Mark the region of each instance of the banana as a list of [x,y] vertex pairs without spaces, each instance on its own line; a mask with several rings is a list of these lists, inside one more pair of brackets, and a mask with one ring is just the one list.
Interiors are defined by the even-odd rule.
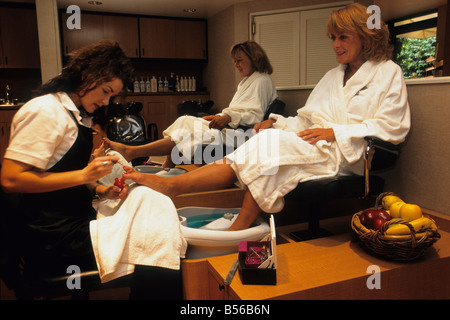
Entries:
[[[426,229],[432,226],[433,222],[432,220],[426,217],[422,216],[422,217],[409,222],[414,229],[416,233],[417,233]],[[411,231],[407,225],[401,224],[391,224],[385,232],[386,235],[404,235],[411,234]]]

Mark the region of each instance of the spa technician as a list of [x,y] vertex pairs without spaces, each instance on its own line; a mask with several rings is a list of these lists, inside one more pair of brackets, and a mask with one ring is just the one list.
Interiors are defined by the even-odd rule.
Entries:
[[[5,153],[1,174],[1,185],[5,192],[17,194],[20,198],[20,215],[25,225],[23,256],[27,265],[27,270],[32,270],[38,274],[48,273],[61,275],[65,274],[68,266],[77,265],[83,271],[102,266],[102,260],[94,259],[93,240],[90,233],[90,223],[96,220],[97,213],[92,206],[92,195],[96,194],[103,198],[116,199],[122,198],[124,211],[128,202],[138,203],[136,199],[130,198],[133,194],[126,185],[122,190],[114,185],[106,186],[100,185],[95,182],[110,173],[118,157],[111,156],[97,157],[90,161],[92,146],[91,116],[99,107],[108,105],[111,98],[117,95],[133,78],[133,67],[117,43],[104,41],[80,49],[72,53],[69,61],[60,74],[42,86],[42,95],[31,100],[18,110],[13,119],[10,143]],[[117,238],[112,237],[105,240],[112,245]],[[95,252],[96,256],[105,256],[107,251]],[[113,246],[113,251],[123,251],[119,246]],[[100,268],[100,277],[106,273]],[[144,207],[149,216],[151,211]],[[174,277],[179,280],[178,271]],[[163,289],[159,294],[164,298]]]
[[[284,205],[284,196],[301,182],[319,178],[351,173],[363,174],[363,156],[366,144],[364,136],[375,136],[395,144],[403,142],[410,129],[410,113],[405,82],[401,68],[390,60],[391,52],[388,29],[383,22],[381,29],[368,29],[366,23],[369,16],[364,6],[355,3],[333,12],[329,20],[327,28],[339,66],[329,71],[316,86],[304,106],[298,110],[297,116],[286,118],[280,115],[272,114],[268,120],[254,126],[259,132],[234,152],[225,157],[226,164],[213,163],[183,175],[163,180],[159,177],[140,174],[129,168],[126,177],[172,196],[187,192],[196,192],[224,188],[237,181],[247,189],[239,216],[229,230],[237,230],[249,227],[262,210],[271,213],[280,211]],[[254,155],[270,146],[278,151],[265,158],[261,157],[254,161]]]
[[[239,72],[242,79],[232,100],[227,108],[223,109],[220,114],[206,116],[202,118],[187,116],[180,117],[163,132],[164,138],[141,146],[128,146],[108,140],[109,146],[120,153],[129,161],[138,157],[157,156],[168,156],[163,167],[174,167],[171,157],[172,150],[176,145],[180,153],[187,149],[192,156],[194,147],[203,143],[193,139],[202,138],[206,132],[215,135],[210,129],[221,130],[225,140],[226,130],[236,129],[240,126],[251,127],[255,124],[261,122],[268,107],[277,97],[275,86],[270,76],[273,70],[268,57],[260,45],[253,41],[246,41],[234,45],[231,49],[230,54],[234,62],[234,66]],[[201,134],[193,132],[195,128],[201,128]],[[244,134],[244,132],[236,131],[232,134]],[[185,156],[189,162],[191,157]]]

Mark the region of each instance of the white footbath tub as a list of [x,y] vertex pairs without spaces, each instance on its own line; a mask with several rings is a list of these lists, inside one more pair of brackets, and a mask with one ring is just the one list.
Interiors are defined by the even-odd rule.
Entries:
[[[259,241],[265,236],[270,233],[270,227],[268,223],[259,217],[249,229],[234,231],[226,231],[237,216],[239,212],[240,208],[215,208],[193,207],[185,207],[177,210],[181,223],[181,230],[183,235],[188,243],[188,249],[186,254],[186,258],[191,259],[196,259],[227,254],[238,252],[239,241]],[[226,218],[222,217],[226,214]],[[230,216],[233,220],[229,220]]]

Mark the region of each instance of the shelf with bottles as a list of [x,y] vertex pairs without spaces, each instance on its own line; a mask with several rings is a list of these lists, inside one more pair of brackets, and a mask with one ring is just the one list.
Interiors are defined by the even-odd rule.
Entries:
[[129,89],[130,93],[137,93],[141,94],[146,93],[182,93],[197,92],[197,85],[195,76],[176,75],[172,72],[169,77],[165,76],[163,77],[159,76],[158,78],[153,75],[144,77],[145,76],[135,77],[132,89]]

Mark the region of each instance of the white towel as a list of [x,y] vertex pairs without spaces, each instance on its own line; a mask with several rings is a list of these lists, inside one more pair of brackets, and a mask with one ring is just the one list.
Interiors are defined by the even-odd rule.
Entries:
[[144,186],[136,186],[131,188],[128,197],[123,200],[106,200],[99,204],[97,219],[90,222],[91,239],[102,283],[107,282],[119,277],[132,273],[135,265],[141,265],[154,266],[178,270],[180,269],[180,259],[185,257],[187,243],[181,232],[180,223],[176,209],[172,201],[164,195]]

